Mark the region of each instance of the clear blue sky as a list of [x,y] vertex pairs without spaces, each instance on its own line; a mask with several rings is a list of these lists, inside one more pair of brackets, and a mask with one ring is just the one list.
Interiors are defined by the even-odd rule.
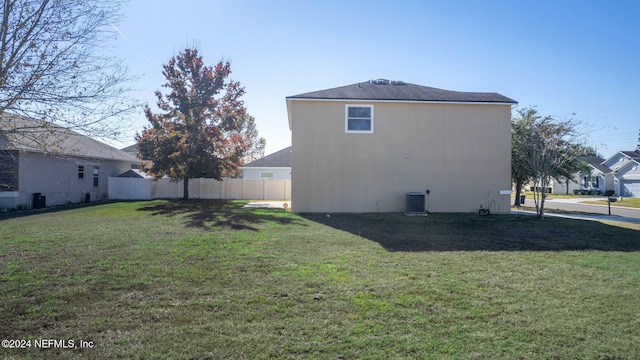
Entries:
[[[254,116],[260,133],[267,141],[267,155],[291,144],[291,134],[288,128],[285,97],[379,78],[394,79],[416,84],[458,91],[498,92],[519,102],[519,106],[536,105],[541,114],[566,118],[573,117],[587,124],[588,142],[606,158],[620,150],[633,150],[637,146],[640,126],[640,1],[513,1],[505,0],[461,1],[327,1],[163,0],[133,0],[124,7],[125,19],[117,25],[123,36],[117,35],[116,51],[139,79],[134,85],[141,100],[155,104],[154,92],[163,85],[162,67],[170,58],[187,47],[196,45],[207,63],[213,65],[223,59],[231,62],[232,78],[245,86],[244,100],[249,113]],[[130,119],[133,130],[140,131],[147,122],[142,112]],[[124,137],[121,142],[127,146],[134,142],[133,137]]]

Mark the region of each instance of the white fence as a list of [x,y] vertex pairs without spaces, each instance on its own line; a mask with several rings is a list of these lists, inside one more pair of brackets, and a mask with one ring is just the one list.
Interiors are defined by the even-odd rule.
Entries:
[[[189,179],[189,197],[193,199],[231,199],[254,200],[289,200],[291,196],[291,180],[259,180],[227,179],[220,181],[204,178]],[[168,179],[162,179],[155,181],[151,179],[130,178],[108,177],[108,187],[109,199],[116,200],[146,200],[162,198],[183,198],[183,181],[172,181]]]

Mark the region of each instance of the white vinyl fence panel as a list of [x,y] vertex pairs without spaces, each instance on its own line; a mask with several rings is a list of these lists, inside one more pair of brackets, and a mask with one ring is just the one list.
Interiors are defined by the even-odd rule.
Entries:
[[[152,199],[151,195],[153,184],[143,179],[121,178],[117,177],[108,177],[108,193],[109,199],[125,200],[125,199],[148,200]],[[130,181],[132,180],[143,180],[141,181]]]
[[[189,197],[193,199],[230,199],[253,200],[289,200],[291,196],[291,180],[260,180],[226,179],[219,181],[213,179],[198,178],[189,180]],[[150,179],[109,177],[108,187],[109,191],[109,199],[116,200],[145,200],[163,198],[177,199],[183,197],[183,181],[172,181],[168,179],[161,179],[156,181]]]

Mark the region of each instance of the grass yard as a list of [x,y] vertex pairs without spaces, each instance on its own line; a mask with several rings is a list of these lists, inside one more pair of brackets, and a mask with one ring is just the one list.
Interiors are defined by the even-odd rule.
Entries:
[[[325,215],[293,215],[281,209],[243,209],[242,201],[153,201],[117,203],[0,220],[0,339],[31,340],[32,348],[0,348],[0,358],[16,359],[85,358],[158,359],[448,359],[638,359],[640,355],[640,226],[554,218],[538,221],[532,217],[507,215],[437,214],[426,217],[406,217],[399,214]],[[36,339],[73,340],[75,348],[34,348]],[[93,347],[80,348],[80,341],[92,342]]]
[[[640,208],[640,198],[623,198],[623,200],[621,201],[617,201],[613,203],[610,204],[613,206],[618,206],[636,208]],[[585,203],[590,204],[594,204],[605,205],[609,204],[607,200],[599,200],[595,201],[585,201]]]
[[[562,198],[563,199],[575,199],[582,198],[586,200],[588,199],[592,199],[596,197],[595,195],[576,195],[572,193],[570,194],[555,194],[547,193],[547,200]],[[522,191],[521,195],[525,195],[527,199],[533,200],[535,194],[531,191]],[[538,193],[537,196],[540,197],[542,193]],[[514,194],[515,196],[515,191]]]

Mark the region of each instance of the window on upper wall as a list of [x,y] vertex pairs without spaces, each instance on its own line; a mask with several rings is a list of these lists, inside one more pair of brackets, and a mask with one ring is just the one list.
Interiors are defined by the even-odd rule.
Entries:
[[84,166],[80,166],[82,165],[78,166],[78,179],[83,179],[84,177]]
[[272,172],[260,172],[260,179],[263,180],[273,180],[274,178],[274,173]]
[[99,168],[97,167],[96,166],[93,170],[93,185],[94,187],[98,187],[99,183]]
[[374,127],[374,112],[373,105],[345,105],[345,133],[373,133]]

